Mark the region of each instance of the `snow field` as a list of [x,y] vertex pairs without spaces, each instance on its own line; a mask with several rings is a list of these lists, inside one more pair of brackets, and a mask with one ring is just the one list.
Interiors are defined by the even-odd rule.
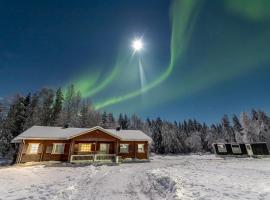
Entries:
[[50,199],[88,199],[99,200],[106,199],[115,200],[121,199],[125,200],[132,199],[151,199],[156,200],[167,199],[171,200],[176,199],[186,200],[191,199],[226,199],[270,199],[270,159],[235,159],[237,158],[225,159],[217,158],[213,155],[165,156],[159,156],[157,155],[152,157],[151,162],[141,163],[132,163],[110,166],[106,165],[98,166],[89,165],[83,166],[64,164],[25,166],[20,166],[4,167],[0,168],[0,199],[4,200],[15,199],[39,199],[43,200]]

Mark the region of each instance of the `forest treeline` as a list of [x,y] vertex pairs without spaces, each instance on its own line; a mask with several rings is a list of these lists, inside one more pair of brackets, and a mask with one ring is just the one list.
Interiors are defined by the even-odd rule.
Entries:
[[253,109],[249,114],[242,112],[239,118],[234,114],[231,120],[227,115],[222,116],[220,123],[208,125],[204,123],[201,123],[194,119],[189,119],[182,121],[177,121],[171,122],[160,118],[143,120],[134,114],[130,116],[123,114],[116,116],[111,113],[96,111],[92,108],[91,100],[81,98],[80,92],[75,89],[71,84],[64,93],[60,88],[55,90],[48,88],[44,88],[37,92],[26,96],[18,95],[12,98],[12,101],[0,103],[0,156],[9,158],[14,157],[18,147],[10,142],[16,136],[34,125],[49,126],[76,127],[87,127],[100,126],[104,128],[113,128],[120,127],[123,129],[138,129],[143,131],[150,136],[153,140],[151,148],[152,152],[161,154],[174,153],[205,152],[213,151],[211,146],[213,142],[270,142],[270,119],[265,112]]

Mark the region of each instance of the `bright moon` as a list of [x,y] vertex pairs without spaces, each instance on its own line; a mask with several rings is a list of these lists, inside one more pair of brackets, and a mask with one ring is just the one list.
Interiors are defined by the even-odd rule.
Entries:
[[143,48],[143,44],[141,40],[139,39],[135,39],[132,44],[132,46],[135,51],[139,51]]

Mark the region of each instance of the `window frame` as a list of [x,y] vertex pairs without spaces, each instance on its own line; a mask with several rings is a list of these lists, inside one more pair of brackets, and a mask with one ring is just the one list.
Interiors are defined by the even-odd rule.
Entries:
[[242,154],[242,152],[241,148],[239,144],[231,144],[231,147],[233,154]]
[[217,144],[217,149],[219,153],[227,153],[227,149],[225,144]]
[[[28,143],[28,145],[27,149],[26,154],[29,154],[32,155],[30,154],[34,155],[39,153],[39,151],[40,143]],[[37,145],[37,147],[36,152],[32,152],[32,145]]]
[[[52,149],[51,154],[58,154],[59,155],[60,154],[64,154],[65,150],[65,143],[53,143],[53,145]],[[55,152],[57,144],[58,145],[63,145],[63,152]]]
[[[130,144],[125,144],[127,143],[123,144],[120,144],[119,147],[119,153],[129,153],[129,148]],[[126,145],[127,146],[127,150],[125,151],[121,151],[121,149],[124,149],[120,147],[122,146],[120,145]]]
[[[145,144],[141,143],[139,144],[137,144],[137,152],[140,153],[145,153]],[[142,150],[139,150],[139,145],[142,145]]]
[[[79,143],[78,146],[78,152],[81,153],[88,153],[92,152],[91,148],[92,150],[92,143]],[[90,146],[89,151],[81,151],[81,146],[83,145],[89,145]]]

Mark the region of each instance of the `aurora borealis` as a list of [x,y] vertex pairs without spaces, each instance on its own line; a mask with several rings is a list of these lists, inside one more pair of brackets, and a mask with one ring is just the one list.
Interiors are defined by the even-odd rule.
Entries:
[[[7,86],[0,89],[0,96],[8,95],[18,92],[28,92],[44,86],[65,87],[72,83],[81,91],[82,97],[86,99],[90,98],[95,109],[115,112],[136,113],[145,117],[152,116],[162,116],[173,120],[188,117],[194,117],[207,121],[214,121],[225,112],[236,113],[255,107],[270,111],[270,94],[267,93],[270,83],[269,77],[270,73],[270,4],[268,0],[228,0],[216,1],[212,0],[136,1],[114,1],[110,0],[102,2],[95,0],[90,2],[84,1],[80,3],[61,1],[57,3],[51,1],[40,3],[30,1],[24,4],[18,1],[14,7],[6,1],[2,14],[0,40],[2,45],[0,53],[0,84]],[[141,37],[146,44],[142,52],[133,52],[131,46],[132,40],[137,37]]]

